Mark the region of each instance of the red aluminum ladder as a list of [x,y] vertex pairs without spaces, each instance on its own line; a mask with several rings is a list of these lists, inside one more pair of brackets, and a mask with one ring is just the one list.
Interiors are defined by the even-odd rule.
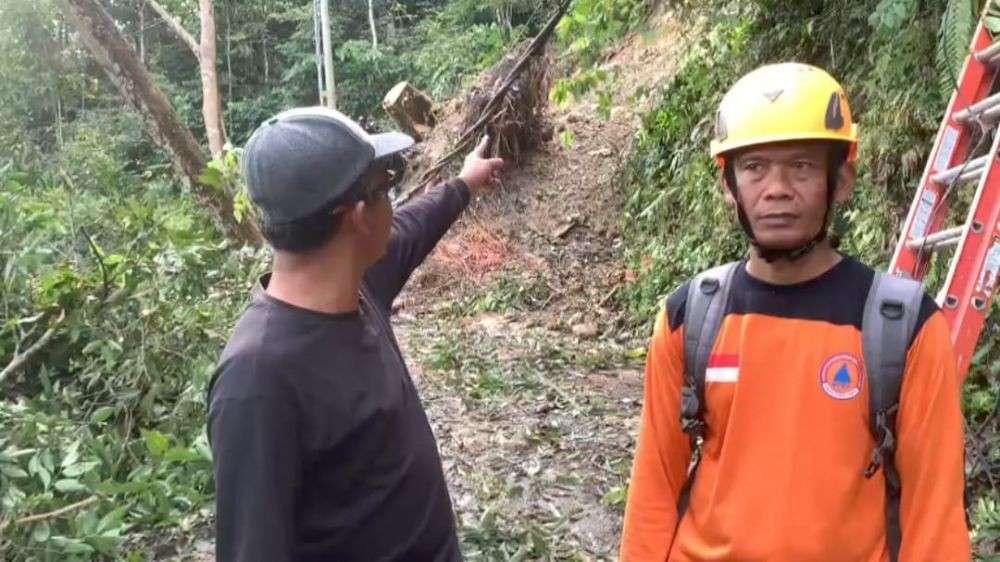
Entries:
[[[936,299],[951,327],[951,336],[957,355],[959,371],[963,380],[968,370],[1000,279],[1000,131],[996,128],[1000,118],[1000,93],[990,95],[1000,69],[1000,41],[994,43],[981,18],[955,91],[952,96],[903,229],[889,269],[890,273],[923,281],[930,268],[932,253],[955,246],[949,273]],[[945,227],[949,212],[948,197],[974,182],[978,185],[967,218],[960,226]],[[972,145],[976,134],[984,135],[979,144],[989,143],[989,150],[982,156],[969,159],[979,146]]]

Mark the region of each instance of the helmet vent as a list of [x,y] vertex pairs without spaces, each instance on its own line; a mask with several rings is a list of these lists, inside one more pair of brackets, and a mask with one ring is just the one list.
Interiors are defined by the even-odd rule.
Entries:
[[826,113],[825,125],[828,130],[840,130],[844,125],[844,117],[841,108],[840,95],[836,92],[831,94]]
[[716,140],[720,142],[725,141],[728,136],[728,134],[724,118],[721,110],[716,112],[715,129],[715,134]]

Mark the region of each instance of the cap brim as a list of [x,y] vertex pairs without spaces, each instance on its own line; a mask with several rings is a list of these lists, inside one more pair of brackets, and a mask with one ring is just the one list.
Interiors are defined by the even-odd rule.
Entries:
[[391,132],[371,136],[371,141],[375,151],[375,160],[396,154],[414,146],[415,142],[413,138],[405,134],[397,132]]

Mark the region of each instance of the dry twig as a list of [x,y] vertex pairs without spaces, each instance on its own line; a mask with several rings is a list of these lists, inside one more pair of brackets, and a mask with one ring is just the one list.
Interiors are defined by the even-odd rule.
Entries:
[[7,378],[6,377],[20,368],[35,354],[47,345],[55,333],[66,317],[65,311],[61,310],[58,318],[38,340],[24,351],[15,355],[10,362],[0,373],[0,384]]
[[21,526],[32,523],[53,519],[82,508],[87,507],[95,503],[99,500],[99,496],[92,496],[83,500],[70,504],[49,512],[27,516],[18,519],[0,522],[0,531],[2,531],[8,526],[12,524],[15,526]]

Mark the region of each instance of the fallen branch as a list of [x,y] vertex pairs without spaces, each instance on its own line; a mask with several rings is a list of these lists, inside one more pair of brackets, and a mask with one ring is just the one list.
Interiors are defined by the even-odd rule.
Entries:
[[457,142],[454,149],[439,159],[433,166],[423,173],[420,179],[412,189],[402,195],[400,200],[404,202],[410,199],[420,190],[455,157],[465,152],[477,137],[485,125],[495,118],[506,95],[519,76],[535,56],[541,52],[570,5],[570,0],[562,0],[556,11],[544,27],[532,41],[517,62],[509,72],[484,108],[482,116],[473,124],[467,128]]
[[622,285],[617,284],[599,301],[598,307],[603,308],[618,292]]
[[61,310],[58,318],[40,338],[26,350],[22,353],[16,354],[11,361],[0,373],[0,384],[7,378],[6,377],[20,368],[35,354],[47,345],[55,333],[60,324],[65,320],[66,315],[64,310]]
[[2,531],[9,525],[20,526],[41,521],[50,520],[82,508],[87,507],[99,501],[99,496],[92,496],[85,499],[49,512],[28,516],[11,521],[0,522],[0,531]]

